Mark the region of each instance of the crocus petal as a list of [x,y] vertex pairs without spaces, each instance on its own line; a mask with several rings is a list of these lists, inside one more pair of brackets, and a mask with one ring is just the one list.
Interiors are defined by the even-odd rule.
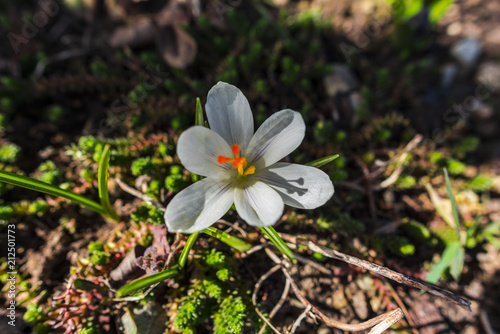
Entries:
[[278,193],[266,184],[261,182],[257,182],[252,185],[245,188],[235,188],[234,195],[235,206],[240,217],[250,225],[257,226],[269,226],[275,224],[277,220],[281,217],[284,208],[284,204],[282,199]]
[[218,133],[221,137],[225,139],[229,145],[238,144],[244,153],[254,131],[253,116],[248,101],[241,91],[236,87],[226,83],[220,82],[209,91],[207,99],[206,108],[207,116],[209,124],[212,130]]
[[191,233],[199,231],[212,225],[226,213],[230,208],[233,202],[233,193],[231,185],[227,182],[226,183],[210,178],[206,178],[193,184],[176,195],[167,206],[164,218],[169,232]]
[[178,139],[177,150],[177,154],[184,167],[191,172],[199,175],[216,177],[225,174],[231,168],[230,164],[219,164],[217,158],[219,155],[229,157],[233,156],[231,149],[225,140],[218,134],[211,130],[201,126],[196,126],[190,128],[182,133]]
[[249,144],[246,155],[249,165],[253,165],[257,168],[267,167],[282,159],[289,154],[299,146],[303,139],[305,134],[305,125],[300,113],[287,109],[274,114],[261,125],[252,138]]
[[266,183],[274,189],[279,192],[285,204],[294,207],[304,209],[314,209],[326,203],[332,196],[334,192],[334,187],[328,175],[319,169],[312,167],[295,164],[283,163],[277,163],[258,173],[255,177],[259,180]]

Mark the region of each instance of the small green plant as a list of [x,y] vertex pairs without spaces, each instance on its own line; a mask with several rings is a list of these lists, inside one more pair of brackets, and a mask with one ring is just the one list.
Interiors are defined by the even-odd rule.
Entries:
[[429,191],[431,199],[437,211],[441,216],[455,231],[455,239],[450,240],[447,244],[439,262],[434,265],[428,274],[426,280],[431,283],[435,283],[448,268],[450,273],[457,280],[460,278],[464,264],[465,258],[465,247],[467,243],[467,236],[470,232],[464,235],[461,231],[461,226],[460,217],[454,194],[452,190],[448,172],[445,167],[444,171],[446,187],[450,201],[451,207],[451,212],[445,207],[444,203],[430,185],[427,185],[427,190]]
[[120,220],[114,209],[110,206],[109,199],[109,195],[107,189],[107,183],[110,152],[110,147],[106,145],[100,157],[99,166],[99,170],[98,174],[99,178],[98,185],[100,203],[95,202],[83,196],[38,180],[12,173],[3,171],[0,171],[0,181],[3,182],[33,190],[42,192],[51,195],[61,197],[67,199],[76,204],[79,204],[104,216],[116,220]]
[[21,153],[21,148],[17,145],[10,143],[6,143],[8,144],[1,144],[0,147],[0,161],[2,162],[11,163],[16,162],[19,157]]

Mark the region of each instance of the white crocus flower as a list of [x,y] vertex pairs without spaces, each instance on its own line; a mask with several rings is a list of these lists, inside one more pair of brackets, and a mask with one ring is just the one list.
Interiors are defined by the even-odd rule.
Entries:
[[287,109],[274,114],[254,133],[253,117],[248,101],[239,89],[226,83],[220,82],[208,92],[206,111],[211,130],[201,126],[194,126],[183,132],[178,140],[177,153],[181,162],[188,171],[207,177],[183,190],[172,199],[165,212],[165,221],[169,232],[194,233],[212,225],[226,213],[234,203],[238,213],[248,224],[256,226],[269,226],[275,224],[282,214],[285,205],[303,209],[314,209],[324,204],[334,193],[333,185],[327,174],[316,168],[283,162],[278,162],[297,148],[303,140],[305,133],[305,125],[300,113]]

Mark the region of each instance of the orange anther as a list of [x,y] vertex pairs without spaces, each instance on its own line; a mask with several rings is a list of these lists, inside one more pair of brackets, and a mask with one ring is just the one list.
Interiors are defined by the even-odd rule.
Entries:
[[231,149],[235,157],[236,158],[230,158],[223,156],[219,156],[217,157],[217,161],[219,164],[223,164],[227,162],[232,163],[232,166],[237,169],[239,174],[242,175],[247,175],[255,173],[255,167],[251,166],[247,169],[246,170],[247,165],[247,161],[245,157],[240,157],[240,146],[237,144],[231,145]]
[[218,155],[217,160],[219,164],[223,164],[227,162],[231,162],[235,160],[234,159],[228,158],[224,156],[219,156]]
[[240,146],[237,144],[235,144],[231,146],[231,149],[236,158],[239,158]]

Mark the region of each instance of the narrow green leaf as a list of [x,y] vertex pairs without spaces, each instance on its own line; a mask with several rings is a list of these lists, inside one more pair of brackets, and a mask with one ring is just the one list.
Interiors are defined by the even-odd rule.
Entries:
[[140,278],[126,284],[116,291],[116,296],[119,298],[130,294],[136,291],[153,285],[161,282],[169,278],[171,278],[179,274],[179,270],[177,264],[171,268],[155,274]]
[[278,234],[272,226],[266,226],[264,227],[260,227],[260,228],[269,239],[274,243],[276,247],[294,263],[296,263],[297,262],[292,252],[283,240]]
[[74,287],[79,290],[90,291],[96,289],[94,290],[105,291],[109,289],[105,286],[101,286],[94,283],[90,281],[83,279],[76,278],[73,282]]
[[444,250],[440,260],[437,264],[436,263],[426,277],[426,281],[430,283],[436,283],[442,275],[446,269],[450,266],[453,260],[458,254],[460,250],[461,246],[459,242],[451,242]]
[[119,216],[113,208],[110,203],[108,189],[108,174],[110,154],[110,144],[106,144],[101,154],[99,162],[98,171],[98,191],[101,205],[111,218],[116,221],[120,220]]
[[456,229],[456,225],[454,221],[452,213],[450,212],[450,208],[446,202],[446,201],[441,198],[434,189],[430,183],[424,184],[429,194],[431,201],[438,213],[443,219],[451,228]]
[[182,268],[184,267],[187,261],[189,254],[190,251],[194,245],[198,237],[200,232],[193,232],[189,237],[183,249],[179,258],[178,263],[179,267]]
[[252,246],[252,245],[240,239],[230,235],[216,228],[212,227],[209,227],[201,231],[202,232],[215,238],[216,238],[230,246],[240,251],[245,251],[249,250]]
[[305,165],[308,166],[319,168],[333,161],[339,157],[339,154],[334,154],[336,155],[333,155],[325,157],[315,160],[311,162],[306,163]]
[[0,171],[0,181],[17,186],[41,192],[46,194],[64,198],[76,204],[81,205],[106,217],[110,217],[109,215],[100,204],[78,194],[59,188],[47,183],[27,177],[4,171]]
[[196,101],[196,108],[195,121],[195,125],[198,126],[204,126],[205,120],[204,122],[203,110],[202,110],[200,98],[197,98]]
[[447,189],[448,194],[450,199],[452,208],[452,212],[456,228],[457,236],[457,237],[460,241],[460,220],[459,213],[454,194],[453,193],[449,177],[448,172],[446,168],[444,168],[445,181]]
[[487,233],[483,233],[483,235],[485,239],[499,250],[500,250],[500,239],[492,234],[488,232]]
[[429,21],[434,24],[438,23],[438,22],[447,12],[452,4],[453,4],[454,0],[436,0],[438,1],[433,1],[430,6],[429,14]]
[[461,246],[456,252],[456,254],[451,263],[450,268],[450,274],[457,280],[459,279],[463,270],[464,263],[465,259],[465,251],[463,246]]

